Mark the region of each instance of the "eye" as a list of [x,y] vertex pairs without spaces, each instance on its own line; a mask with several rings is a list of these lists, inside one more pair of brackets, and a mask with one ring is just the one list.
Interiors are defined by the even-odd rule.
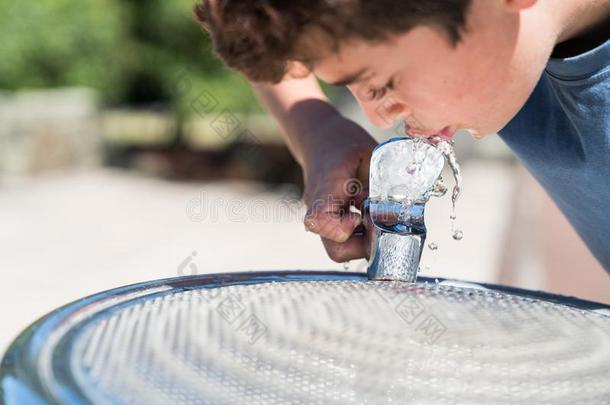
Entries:
[[370,88],[368,93],[371,100],[377,100],[382,98],[386,95],[389,90],[393,90],[394,88],[394,79],[392,78],[383,86],[379,88],[370,87],[372,88]]

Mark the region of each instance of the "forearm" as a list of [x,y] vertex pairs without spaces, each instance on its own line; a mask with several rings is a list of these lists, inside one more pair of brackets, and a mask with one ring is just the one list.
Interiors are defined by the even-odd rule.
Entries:
[[276,85],[256,83],[252,85],[259,99],[269,112],[274,116],[280,127],[286,142],[295,159],[303,167],[317,140],[316,135],[321,126],[326,122],[340,115],[338,111],[330,104],[313,75],[300,79],[287,79]]

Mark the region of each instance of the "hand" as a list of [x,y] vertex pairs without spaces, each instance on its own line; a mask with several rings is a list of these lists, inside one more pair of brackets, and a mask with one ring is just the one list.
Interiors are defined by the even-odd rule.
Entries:
[[305,156],[304,167],[305,188],[304,199],[308,209],[304,221],[306,230],[319,234],[330,258],[338,263],[370,256],[370,244],[367,234],[353,235],[354,231],[362,223],[360,214],[349,211],[350,204],[359,208],[368,194],[368,176],[371,154],[377,143],[365,130],[355,123],[338,115],[327,121],[323,128],[318,129],[310,150]]

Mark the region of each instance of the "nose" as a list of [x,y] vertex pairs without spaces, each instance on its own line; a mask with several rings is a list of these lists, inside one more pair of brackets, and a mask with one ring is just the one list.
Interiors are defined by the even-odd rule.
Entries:
[[405,103],[397,99],[390,95],[385,97],[381,100],[369,101],[358,99],[359,104],[371,122],[376,126],[382,128],[389,128],[393,126],[395,121],[400,120],[405,120],[410,116],[410,111]]

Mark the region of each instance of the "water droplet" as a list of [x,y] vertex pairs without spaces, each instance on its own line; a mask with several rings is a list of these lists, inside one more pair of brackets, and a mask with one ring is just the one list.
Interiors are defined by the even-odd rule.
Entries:
[[430,193],[430,196],[435,197],[442,197],[446,194],[448,189],[444,183],[442,178],[439,178],[434,185]]
[[350,262],[348,261],[344,262],[343,263],[343,268],[345,271],[349,270],[350,266]]
[[462,240],[463,236],[463,232],[460,230],[456,230],[453,234],[452,236],[454,240]]
[[439,282],[438,278],[435,278],[435,284],[439,284]]
[[457,161],[452,142],[440,141],[437,146],[441,151],[445,157],[447,162],[451,168],[455,183],[453,189],[451,198],[452,204],[452,209],[450,218],[451,220],[451,229],[454,239],[459,240],[462,238],[462,232],[454,230],[454,224],[456,217],[456,202],[461,193],[462,179],[460,164]]
[[434,251],[438,249],[438,244],[434,242],[432,242],[428,244],[428,248],[432,251]]

